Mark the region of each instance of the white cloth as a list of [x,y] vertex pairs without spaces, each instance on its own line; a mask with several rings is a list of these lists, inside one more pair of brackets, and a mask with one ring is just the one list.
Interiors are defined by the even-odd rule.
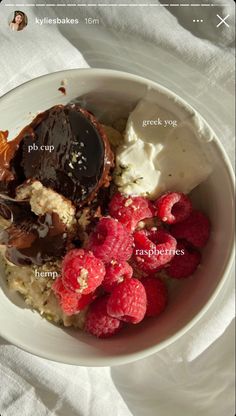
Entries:
[[[0,55],[1,59],[0,76],[0,95],[23,82],[40,75],[58,70],[86,66],[120,69],[153,79],[168,87],[183,97],[202,113],[222,139],[224,146],[232,160],[234,145],[233,91],[234,87],[233,40],[234,6],[233,1],[228,1],[228,6],[208,7],[108,7],[77,7],[22,7],[29,20],[28,28],[21,32],[10,32],[8,25],[9,16],[17,7],[4,7],[4,0],[0,7]],[[176,342],[159,353],[135,363],[114,368],[83,368],[53,363],[30,355],[0,339],[0,372],[1,376],[0,399],[0,415],[5,416],[44,416],[48,415],[91,416],[103,415],[126,416],[156,415],[165,416],[186,414],[192,416],[234,415],[234,348],[233,344],[234,326],[234,278],[233,273],[220,295],[203,318],[189,332]],[[35,17],[76,17],[81,20],[85,17],[100,18],[100,25],[35,25]],[[217,29],[219,21],[217,14],[224,17],[230,15],[227,19],[228,27],[222,23]],[[192,19],[204,19],[202,23],[194,23]],[[135,3],[129,1],[119,3]],[[171,4],[178,3],[172,0]]]

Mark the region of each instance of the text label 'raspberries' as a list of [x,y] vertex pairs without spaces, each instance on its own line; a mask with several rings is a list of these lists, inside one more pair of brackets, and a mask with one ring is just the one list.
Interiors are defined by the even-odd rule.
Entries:
[[165,265],[174,257],[177,243],[174,237],[162,229],[158,230],[151,230],[150,231],[146,230],[138,231],[134,233],[134,259],[137,264],[139,268],[145,271],[156,271]]

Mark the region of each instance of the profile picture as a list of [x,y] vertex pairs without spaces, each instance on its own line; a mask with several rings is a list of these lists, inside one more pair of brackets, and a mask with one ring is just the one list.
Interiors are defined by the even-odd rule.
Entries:
[[13,15],[12,19],[9,24],[11,30],[14,31],[20,31],[24,29],[27,25],[28,23],[28,19],[25,13],[21,11],[15,11]]

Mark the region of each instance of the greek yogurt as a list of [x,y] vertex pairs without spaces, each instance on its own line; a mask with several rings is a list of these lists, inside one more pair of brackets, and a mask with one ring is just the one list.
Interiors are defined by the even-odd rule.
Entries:
[[165,191],[176,191],[188,193],[199,184],[206,179],[211,172],[212,168],[204,147],[207,142],[211,140],[210,133],[204,127],[201,117],[195,113],[189,114],[189,116],[180,118],[169,111],[156,104],[143,99],[139,102],[134,110],[130,114],[127,124],[125,133],[124,142],[117,148],[116,159],[115,182],[118,187],[120,192],[131,195],[147,195],[152,199],[156,198]]

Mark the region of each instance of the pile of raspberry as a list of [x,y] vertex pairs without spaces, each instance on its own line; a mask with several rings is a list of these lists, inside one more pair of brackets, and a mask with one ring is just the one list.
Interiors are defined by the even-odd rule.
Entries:
[[[57,278],[52,287],[65,314],[70,315],[76,314],[87,307],[85,326],[86,331],[98,337],[108,337],[114,335],[126,324],[138,324],[146,317],[155,317],[162,313],[168,304],[168,288],[165,280],[159,273],[164,270],[169,278],[180,279],[187,278],[193,274],[201,262],[201,249],[206,245],[210,232],[210,222],[206,215],[200,211],[193,209],[191,201],[187,195],[177,192],[168,192],[152,202],[146,198],[138,196],[125,196],[117,192],[111,200],[109,206],[109,215],[101,218],[90,235],[85,247],[80,249],[75,248],[67,253],[62,262],[61,276]],[[150,222],[156,226],[146,226]]]

